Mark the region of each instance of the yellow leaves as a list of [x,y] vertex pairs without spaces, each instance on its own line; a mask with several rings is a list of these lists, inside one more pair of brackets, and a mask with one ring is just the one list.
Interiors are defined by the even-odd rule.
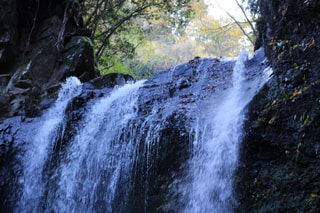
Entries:
[[307,44],[305,40],[304,39],[301,45],[303,47],[304,47],[303,51],[305,51],[309,48],[317,46],[315,44],[315,40],[313,37],[312,41],[311,41],[308,43]]
[[315,198],[320,196],[316,194],[315,194],[312,193],[310,196],[311,198]]
[[304,126],[309,126],[311,123],[311,121],[307,119],[305,119],[304,122]]
[[292,95],[291,97],[290,95],[290,99],[292,99],[296,96],[297,96],[299,92],[297,91],[299,90],[295,90]]
[[309,200],[308,201],[308,202],[312,202],[314,199],[319,197],[319,195],[314,193],[311,193],[310,196]]
[[274,37],[269,37],[270,41],[268,45],[274,45]]
[[291,47],[294,49],[300,46],[301,45],[296,44]]
[[296,63],[293,64],[298,71],[300,68],[300,66]]
[[290,98],[294,103],[294,100],[300,95],[304,93],[302,92],[304,92],[309,88],[305,87],[303,88],[298,90],[298,89],[295,90],[290,97]]
[[273,124],[276,118],[276,116],[275,116],[271,118],[268,123],[271,125]]
[[311,125],[312,121],[310,120],[309,119],[309,115],[306,115],[306,112],[302,114],[300,118],[300,121],[304,123],[299,127],[302,128],[303,128]]

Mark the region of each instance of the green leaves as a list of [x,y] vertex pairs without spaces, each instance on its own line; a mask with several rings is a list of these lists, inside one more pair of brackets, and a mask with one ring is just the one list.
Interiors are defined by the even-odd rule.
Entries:
[[168,31],[181,33],[190,19],[191,9],[189,3],[192,0],[175,0],[171,1],[163,0],[148,0],[144,1],[130,0],[86,0],[82,2],[82,12],[84,19],[85,26],[92,29],[92,38],[96,54],[96,58],[100,66],[105,65],[105,61],[112,58],[117,58],[117,61],[122,62],[133,57],[138,46],[146,36],[145,32],[150,31],[153,27],[151,23],[159,20],[163,20]]

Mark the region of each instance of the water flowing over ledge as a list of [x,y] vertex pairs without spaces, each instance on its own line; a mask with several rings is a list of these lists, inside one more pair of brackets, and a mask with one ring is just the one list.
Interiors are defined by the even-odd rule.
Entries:
[[[25,118],[19,117],[6,120],[0,127],[4,139],[14,134],[14,140],[4,140],[3,145],[10,145],[15,154],[3,153],[14,165],[11,176],[1,182],[1,191],[6,193],[1,208],[16,209],[16,212],[175,212],[231,212],[236,203],[232,189],[232,176],[237,164],[237,152],[242,133],[241,126],[244,118],[243,109],[267,79],[264,71],[267,67],[262,49],[253,58],[247,59],[247,53],[243,52],[237,61],[221,61],[217,58],[197,58],[166,71],[159,72],[147,81],[140,81],[115,88],[97,89],[87,83],[82,85],[73,78],[69,79],[60,92],[61,96],[52,107],[39,118]],[[32,132],[39,132],[31,142],[29,138]]]
[[242,126],[244,119],[244,108],[252,98],[260,89],[267,78],[263,73],[260,77],[265,79],[255,79],[250,81],[246,77],[246,68],[245,64],[248,59],[248,52],[242,51],[238,58],[233,71],[232,82],[232,86],[226,90],[224,96],[218,99],[213,99],[207,110],[201,115],[197,119],[193,126],[195,133],[195,138],[193,142],[193,156],[190,162],[190,178],[192,181],[190,186],[184,189],[188,200],[184,212],[214,212],[218,213],[223,212],[231,212],[236,205],[236,201],[233,195],[232,178],[237,165],[238,157],[238,148],[241,141],[242,134]]
[[42,174],[46,161],[50,161],[51,154],[56,138],[60,136],[60,131],[63,130],[63,123],[64,115],[68,102],[73,98],[77,96],[81,93],[81,82],[75,77],[70,77],[62,86],[56,102],[48,111],[43,114],[40,121],[34,131],[29,133],[32,138],[25,138],[30,143],[26,145],[26,152],[23,158],[23,162],[24,166],[23,171],[23,176],[19,181],[23,184],[23,189],[21,199],[18,203],[18,208],[15,212],[36,212],[42,197],[45,192],[45,182],[42,181]]

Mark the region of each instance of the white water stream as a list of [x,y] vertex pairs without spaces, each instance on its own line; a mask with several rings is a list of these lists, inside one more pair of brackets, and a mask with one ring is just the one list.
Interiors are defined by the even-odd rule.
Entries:
[[[168,98],[164,106],[155,102],[148,114],[143,114],[143,118],[138,116],[139,105],[138,100],[140,96],[139,90],[145,82],[140,81],[117,88],[104,97],[98,98],[84,108],[83,115],[73,128],[72,137],[64,145],[64,150],[58,153],[59,161],[53,163],[50,171],[44,172],[46,165],[50,160],[57,138],[63,136],[66,123],[65,112],[69,101],[81,93],[81,82],[72,76],[63,85],[56,103],[41,118],[39,123],[34,124],[34,134],[28,140],[23,165],[23,174],[20,180],[22,187],[21,198],[14,212],[72,212],[76,213],[89,212],[116,212],[126,208],[128,197],[135,202],[135,196],[144,198],[143,208],[144,212],[148,212],[148,206],[153,197],[152,193],[154,180],[150,178],[148,172],[154,169],[154,163],[160,155],[158,147],[167,145],[168,141],[163,141],[163,130],[166,126],[167,119],[171,117],[173,113],[179,111],[179,96],[172,99]],[[192,148],[192,157],[189,163],[190,167],[185,178],[190,181],[181,189],[183,209],[178,210],[180,206],[172,206],[177,212],[196,213],[227,213],[232,212],[237,203],[233,195],[232,179],[238,162],[238,150],[242,135],[242,126],[245,118],[244,109],[247,104],[260,89],[267,78],[267,73],[249,79],[245,64],[248,58],[247,52],[242,52],[237,60],[233,73],[233,85],[211,101],[199,97],[198,101],[202,107],[194,114],[195,121],[191,129],[195,132]],[[196,71],[199,79],[196,91],[192,91],[200,97],[203,89],[201,85],[206,83],[206,76],[209,68],[204,66],[207,59],[202,59]],[[143,168],[143,158],[146,164],[142,174],[143,180],[138,190],[141,194],[130,194],[135,193],[134,184],[135,172],[133,168]],[[176,68],[168,72],[168,81],[173,81]],[[149,94],[156,99],[162,94]]]
[[35,127],[34,132],[30,132],[30,137],[25,139],[29,141],[27,146],[23,164],[24,164],[24,173],[20,181],[23,186],[23,193],[19,202],[16,212],[38,212],[39,203],[44,192],[45,183],[43,180],[43,168],[46,161],[52,151],[56,137],[61,134],[58,130],[62,122],[65,115],[65,110],[69,101],[74,97],[80,94],[81,90],[81,83],[76,77],[69,77],[62,86],[56,102],[41,118],[40,123]]
[[54,198],[58,198],[52,204],[54,212],[92,212],[96,211],[103,212],[112,212],[112,203],[119,184],[122,182],[127,181],[130,175],[135,153],[134,140],[134,133],[131,125],[130,120],[136,116],[136,111],[135,104],[138,98],[137,92],[144,82],[140,81],[134,84],[128,84],[120,88],[115,89],[110,95],[102,98],[90,108],[80,126],[80,130],[75,137],[67,151],[68,155],[66,161],[61,165],[59,187]]
[[[227,90],[223,97],[214,99],[210,105],[198,118],[194,124],[195,138],[193,146],[193,157],[190,163],[190,176],[192,183],[184,190],[184,194],[187,198],[187,205],[183,212],[200,213],[224,213],[231,212],[236,205],[236,201],[233,195],[232,179],[234,172],[237,167],[239,146],[243,132],[242,127],[244,120],[244,108],[262,86],[265,81],[257,79],[248,81],[245,75],[246,71],[245,64],[248,58],[247,52],[243,51],[239,56],[233,72],[233,86]],[[261,77],[267,79],[267,74]]]

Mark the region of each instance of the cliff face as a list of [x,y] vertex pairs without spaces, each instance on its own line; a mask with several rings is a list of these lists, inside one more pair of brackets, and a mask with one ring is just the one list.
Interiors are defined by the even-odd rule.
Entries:
[[[320,38],[319,28],[320,22],[320,2],[312,0],[260,0],[260,7],[262,17],[258,25],[260,34],[257,47],[263,46],[274,70],[274,74],[266,86],[251,102],[248,107],[248,118],[245,126],[246,134],[241,148],[239,168],[234,181],[239,203],[236,212],[316,212],[320,207]],[[1,209],[7,210],[14,205],[16,196],[20,191],[18,179],[22,171],[19,156],[22,152],[27,126],[38,118],[25,118],[37,116],[42,109],[48,107],[53,101],[60,82],[70,75],[77,76],[83,81],[88,81],[98,75],[94,67],[94,55],[89,36],[91,32],[83,27],[79,10],[78,1],[51,0],[0,0],[0,117],[13,117],[0,123],[1,149],[1,175],[4,181],[0,183],[1,199]],[[215,90],[224,90],[229,80],[219,83],[221,79],[229,79],[234,62],[220,63],[218,59],[211,61],[203,59],[195,59],[184,65],[178,66],[177,69],[159,73],[148,81],[142,89],[138,107],[139,115],[137,123],[143,121],[143,117],[154,115],[155,120],[148,127],[159,126],[159,138],[166,142],[148,156],[144,156],[141,149],[141,156],[135,169],[137,176],[133,183],[134,187],[130,193],[126,207],[121,207],[122,197],[121,190],[116,197],[119,202],[114,204],[116,209],[126,208],[131,212],[135,209],[144,210],[145,201],[149,200],[147,209],[158,209],[165,212],[174,211],[174,206],[165,195],[169,193],[171,197],[179,196],[173,193],[177,186],[173,183],[176,176],[183,176],[183,164],[189,159],[188,147],[192,134],[186,132],[189,120],[188,112],[197,101],[210,96]],[[116,75],[101,78],[84,85],[84,91],[80,97],[75,98],[66,113],[66,131],[57,142],[57,147],[65,146],[76,131],[76,123],[84,115],[87,102],[111,92],[98,89],[123,83],[130,78]],[[199,80],[197,74],[198,66],[203,63],[209,68],[205,81],[209,85],[199,88],[206,92],[196,98],[192,91],[199,89],[194,86]],[[172,103],[178,103],[178,109],[161,121],[168,107]],[[146,178],[145,171],[150,162],[155,165]],[[141,194],[146,186],[149,190],[147,194]],[[147,158],[154,159],[148,163]],[[155,105],[157,112],[152,111]],[[146,139],[144,134],[141,141]],[[146,181],[150,185],[143,185]]]
[[59,82],[71,75],[79,77],[83,81],[87,81],[98,75],[95,69],[93,49],[90,40],[87,36],[90,36],[90,31],[84,28],[79,10],[79,2],[62,0],[55,1],[43,0],[30,0],[26,1],[22,0],[0,0],[0,93],[0,117],[21,114],[32,116],[36,115],[45,104],[55,93],[59,87]]
[[248,109],[249,113],[246,125],[246,133],[241,152],[241,160],[236,179],[236,189],[239,200],[239,212],[317,212],[320,207],[320,104],[320,34],[319,30],[320,22],[320,1],[298,0],[270,1],[262,0],[260,3],[261,19],[258,25],[260,35],[257,46],[264,46],[268,57],[272,64],[274,71],[272,78],[260,93],[250,103]]
[[[75,208],[75,212],[92,211],[111,212],[183,212],[187,201],[181,200],[192,177],[188,173],[189,161],[192,157],[192,149],[195,138],[195,123],[201,112],[205,116],[209,104],[214,101],[218,102],[232,85],[232,78],[235,61],[223,61],[217,58],[195,59],[166,71],[159,72],[143,84],[134,96],[134,104],[126,101],[108,103],[106,100],[117,99],[114,93],[119,94],[117,89],[111,87],[124,84],[130,77],[121,75],[107,76],[84,83],[81,87],[81,94],[72,98],[61,114],[61,124],[56,126],[46,139],[38,143],[33,134],[40,133],[47,116],[30,118],[23,115],[16,116],[6,119],[0,123],[0,210],[4,211],[19,208],[28,210],[37,208],[40,212],[47,211],[64,211],[59,202],[65,203],[67,209]],[[27,192],[31,195],[24,197],[24,187],[29,178],[24,176],[28,168],[24,166],[26,161],[31,161],[35,155],[25,155],[34,151],[30,147],[36,140],[36,146],[47,141],[51,144],[44,154],[40,175],[34,175],[37,179],[43,188],[33,188],[35,193]],[[263,51],[259,51],[254,58],[245,63],[245,70],[246,82],[253,82],[266,67]],[[65,182],[60,180],[67,176],[61,175],[62,169],[74,156],[78,159],[84,159],[64,171],[70,171],[75,167],[80,167],[75,179]],[[89,163],[98,155],[102,146],[105,150],[101,153],[106,153],[100,162],[93,166]],[[89,145],[86,149],[78,153],[78,149],[72,149],[79,142]],[[72,197],[65,197],[68,193],[63,192],[73,185]],[[136,116],[125,114],[130,106],[135,112]],[[122,166],[117,169],[108,166],[114,162]],[[32,203],[31,207],[20,203],[24,198],[27,203]],[[92,193],[92,199],[85,199]],[[118,179],[112,178],[119,173]],[[83,181],[92,178],[96,177],[91,181]],[[119,111],[125,113],[117,116]],[[101,105],[102,110],[95,105]],[[105,144],[109,139],[111,144]],[[129,170],[125,165],[131,165]],[[33,187],[34,181],[29,182]],[[76,185],[79,180],[82,184]],[[87,128],[91,129],[88,134]],[[246,91],[250,91],[249,86]]]

